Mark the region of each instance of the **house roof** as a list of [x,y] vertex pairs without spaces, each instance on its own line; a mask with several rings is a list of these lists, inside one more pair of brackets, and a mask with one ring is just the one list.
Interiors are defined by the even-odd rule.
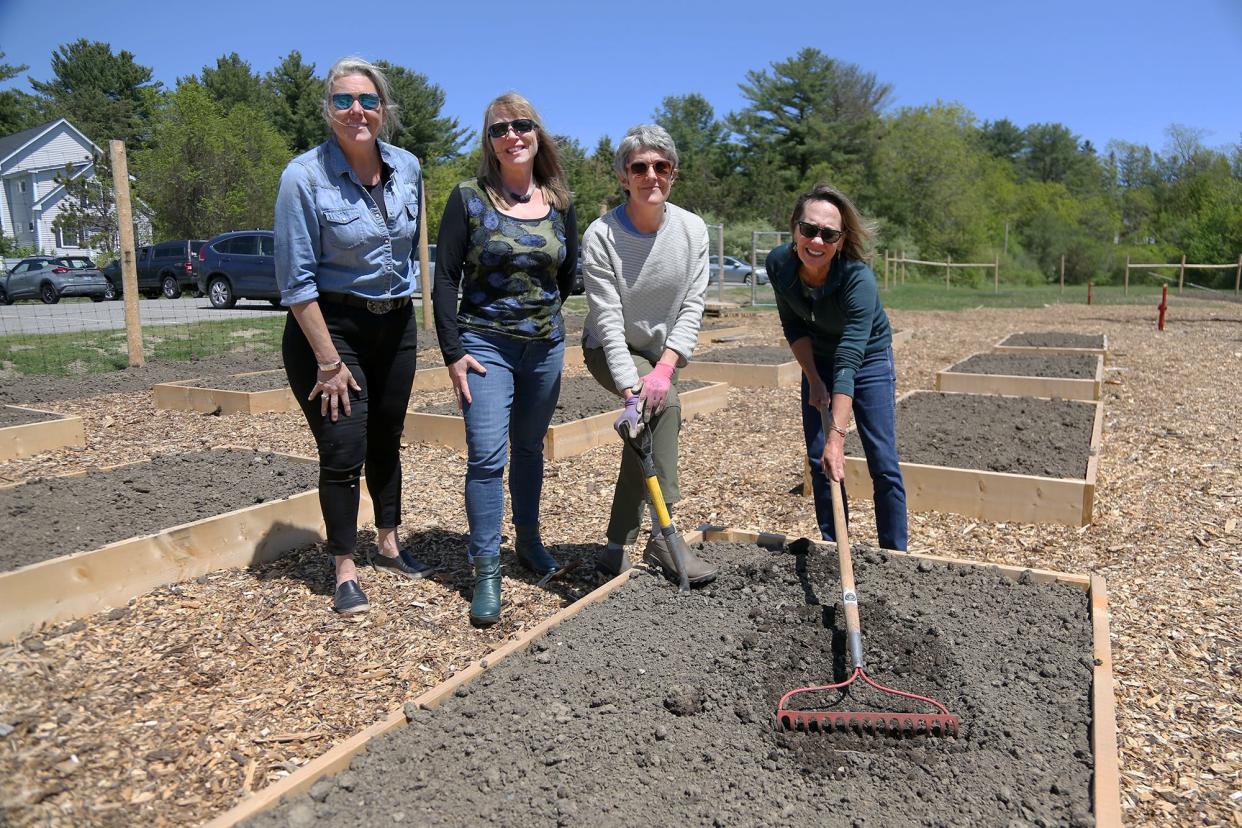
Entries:
[[88,137],[64,118],[60,118],[29,129],[0,138],[0,163],[4,162],[27,145],[62,122],[84,139],[97,151],[102,152]]

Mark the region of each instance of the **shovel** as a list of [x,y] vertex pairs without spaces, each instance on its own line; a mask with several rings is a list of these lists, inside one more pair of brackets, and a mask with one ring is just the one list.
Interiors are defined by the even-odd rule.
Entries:
[[673,558],[677,571],[679,586],[679,593],[686,594],[690,593],[690,584],[685,563],[689,550],[674,524],[668,511],[657,477],[651,450],[650,429],[644,424],[635,435],[623,424],[618,423],[617,431],[626,445],[635,452],[641,461],[649,500],[656,512],[658,528]]

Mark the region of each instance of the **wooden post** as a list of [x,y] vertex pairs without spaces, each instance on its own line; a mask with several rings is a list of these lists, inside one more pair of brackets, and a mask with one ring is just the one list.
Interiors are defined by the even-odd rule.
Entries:
[[999,254],[994,254],[994,293],[999,293]]
[[1238,294],[1241,286],[1242,288],[1242,254],[1239,255],[1237,270],[1235,276],[1235,294]]
[[422,326],[425,331],[434,331],[434,315],[432,305],[432,277],[429,256],[429,243],[428,238],[426,181],[424,176],[422,183],[422,201],[419,220],[419,243],[420,287],[422,299],[423,322]]
[[951,287],[950,280],[950,276],[951,255],[947,255],[946,259],[945,268],[945,273],[946,289],[949,289]]
[[887,291],[889,287],[889,268],[890,252],[885,249],[884,256],[884,287]]
[[1181,264],[1179,274],[1178,292],[1180,296],[1183,290],[1186,265],[1186,257],[1184,253],[1181,258]]
[[130,367],[140,367],[144,365],[143,346],[136,267],[134,229],[125,143],[120,140],[110,140],[110,147],[114,192],[117,210],[124,307],[127,335],[127,345]]
[[1124,295],[1128,296],[1129,281],[1130,273],[1130,257],[1128,254],[1126,261],[1124,279]]
[[[724,270],[725,266],[724,249],[724,224],[718,225],[719,230],[717,250],[719,266],[720,267],[719,274],[720,279],[718,293],[718,298],[723,301]],[[757,280],[754,276],[754,263],[752,262],[751,280],[752,296],[753,298]],[[752,244],[752,260],[754,256],[754,249]]]

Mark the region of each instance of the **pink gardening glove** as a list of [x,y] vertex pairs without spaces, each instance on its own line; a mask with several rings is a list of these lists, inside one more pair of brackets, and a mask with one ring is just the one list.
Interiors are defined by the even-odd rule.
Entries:
[[640,396],[650,408],[653,413],[658,413],[664,406],[671,384],[674,367],[667,363],[657,362],[651,372],[641,378],[642,386]]

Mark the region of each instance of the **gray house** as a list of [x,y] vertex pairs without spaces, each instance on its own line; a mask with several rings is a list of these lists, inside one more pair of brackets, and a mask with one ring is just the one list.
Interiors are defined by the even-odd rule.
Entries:
[[19,245],[33,247],[42,255],[94,255],[96,251],[84,246],[85,239],[67,238],[53,228],[53,223],[62,208],[66,190],[56,179],[69,169],[70,177],[93,176],[95,171],[94,155],[103,151],[64,118],[0,138],[0,233],[15,240]]

